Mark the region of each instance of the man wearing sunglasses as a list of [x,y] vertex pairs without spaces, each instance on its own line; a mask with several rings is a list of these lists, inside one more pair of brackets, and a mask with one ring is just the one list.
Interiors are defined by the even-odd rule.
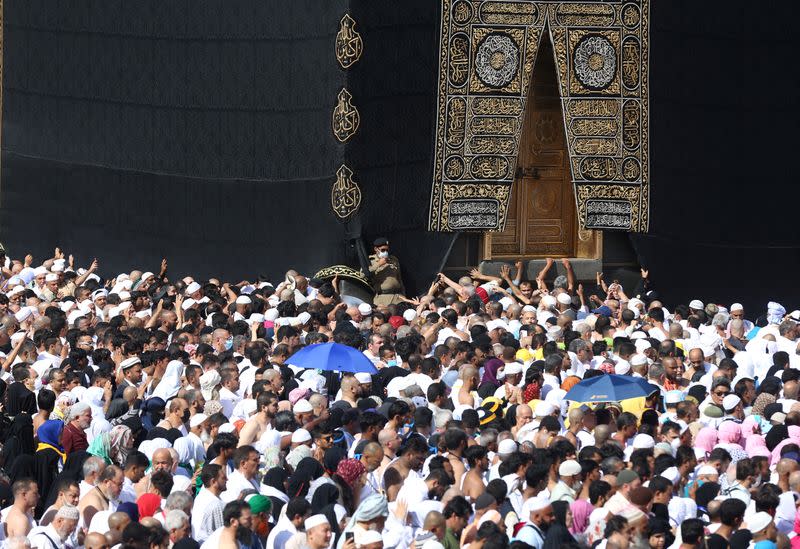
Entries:
[[389,252],[389,240],[382,236],[374,241],[374,254],[369,256],[370,262],[369,270],[372,278],[373,285],[376,295],[374,299],[374,305],[384,306],[400,302],[405,292],[401,274],[399,260]]

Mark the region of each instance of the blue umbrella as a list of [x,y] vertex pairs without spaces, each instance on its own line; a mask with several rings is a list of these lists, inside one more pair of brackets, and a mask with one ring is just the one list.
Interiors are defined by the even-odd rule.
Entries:
[[332,342],[309,345],[297,352],[287,359],[287,363],[301,368],[343,372],[376,374],[377,370],[371,361],[360,351],[352,347]]
[[606,374],[583,380],[571,388],[563,399],[575,402],[614,402],[637,397],[644,397],[659,389],[642,378],[611,374]]

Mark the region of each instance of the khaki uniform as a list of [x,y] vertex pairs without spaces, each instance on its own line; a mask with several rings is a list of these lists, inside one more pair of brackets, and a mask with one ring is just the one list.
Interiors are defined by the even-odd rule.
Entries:
[[374,254],[369,256],[370,262],[369,270],[371,275],[373,288],[376,294],[374,301],[374,305],[383,306],[400,302],[400,297],[404,295],[405,291],[403,286],[399,261],[395,256],[390,256],[386,259],[386,263],[382,265],[378,264],[379,258]]

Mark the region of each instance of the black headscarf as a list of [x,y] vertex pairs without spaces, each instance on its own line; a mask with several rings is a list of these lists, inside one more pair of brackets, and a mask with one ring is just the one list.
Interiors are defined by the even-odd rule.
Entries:
[[305,497],[307,493],[311,482],[324,474],[324,470],[321,464],[315,459],[311,457],[306,457],[300,461],[294,473],[289,480],[288,491],[287,495],[291,498],[300,497]]
[[338,502],[340,495],[340,491],[336,485],[326,482],[316,489],[312,498],[311,505],[311,509],[312,515],[321,513],[326,506],[335,504]]
[[569,505],[566,501],[556,501],[552,503],[555,519],[547,530],[546,535],[542,549],[561,549],[563,544],[574,544],[575,540],[568,530],[566,523],[566,516]]
[[[289,476],[284,468],[275,467],[267,471],[262,480],[262,483],[276,490],[288,498],[286,495],[287,490],[285,484]],[[279,519],[281,510],[286,503],[284,500],[272,495],[268,496],[272,502],[272,509],[271,513],[275,521]]]
[[79,483],[83,478],[83,464],[90,455],[84,450],[80,450],[69,454],[62,470],[55,479],[50,488],[49,492],[46,496],[44,507],[46,509],[55,503],[58,495],[58,486],[62,480],[73,480]]
[[767,435],[766,434],[765,440],[767,447],[771,452],[784,440],[789,438],[788,428],[784,425],[773,425]]
[[5,459],[4,468],[10,475],[10,471],[16,460],[25,455],[31,456],[34,452],[33,422],[31,416],[26,413],[19,413],[14,418],[7,432],[6,442],[3,447],[3,456]]

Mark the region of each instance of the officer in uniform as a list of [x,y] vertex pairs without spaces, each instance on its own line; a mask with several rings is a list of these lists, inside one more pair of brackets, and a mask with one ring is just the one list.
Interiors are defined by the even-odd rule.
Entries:
[[375,292],[374,304],[378,306],[384,306],[401,302],[405,292],[402,280],[399,260],[394,256],[389,255],[389,243],[387,238],[381,237],[374,240],[374,254],[369,256],[370,262],[369,270],[371,275],[373,288]]

